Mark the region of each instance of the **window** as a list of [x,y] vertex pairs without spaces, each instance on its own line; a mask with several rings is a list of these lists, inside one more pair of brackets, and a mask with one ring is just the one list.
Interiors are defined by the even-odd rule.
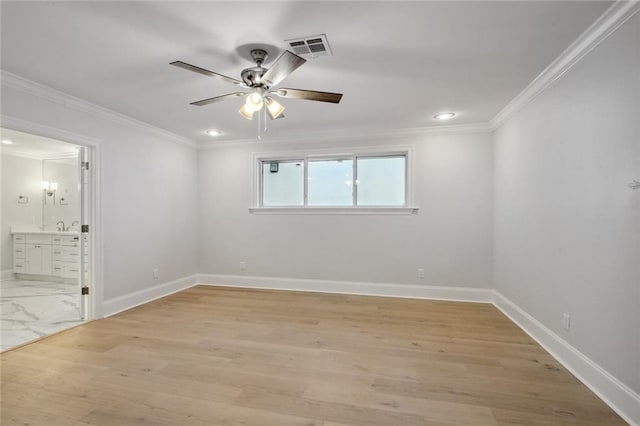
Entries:
[[304,160],[272,161],[262,163],[262,206],[304,206]]
[[259,208],[278,207],[324,208],[357,207],[407,207],[407,151],[402,153],[328,156],[310,156],[303,158],[258,158],[258,165],[260,172],[258,202]]
[[380,206],[384,205],[395,206],[405,206],[406,182],[406,156],[395,156],[393,157],[358,157],[357,164],[358,178],[357,205],[366,206]]
[[308,190],[307,205],[312,206],[353,206],[353,159],[349,158],[347,159],[315,160],[308,161]]

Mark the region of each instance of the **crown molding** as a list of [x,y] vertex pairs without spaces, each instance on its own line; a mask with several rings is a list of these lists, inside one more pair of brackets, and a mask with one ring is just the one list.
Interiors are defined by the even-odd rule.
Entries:
[[367,138],[404,137],[445,134],[486,133],[493,132],[565,74],[585,56],[627,21],[640,11],[640,0],[617,0],[566,49],[531,82],[488,122],[457,125],[434,126],[415,128],[379,130],[375,131],[358,129],[345,130],[342,134],[326,134],[259,139],[235,139],[198,142],[89,102],[0,69],[0,74],[3,85],[53,102],[67,107],[134,128],[152,132],[172,142],[198,149],[214,149],[228,146],[259,143],[264,144],[313,143],[362,140]]
[[7,128],[18,131],[37,135],[61,141],[79,145],[96,147],[101,145],[102,141],[97,139],[74,133],[65,130],[43,125],[18,118],[1,114],[0,115],[0,127]]
[[633,0],[618,0],[611,6],[568,47],[528,85],[501,110],[497,113],[489,123],[493,130],[497,129],[520,110],[548,88],[552,84],[566,73],[586,55],[614,32],[628,20],[640,11],[640,2]]
[[346,142],[373,139],[406,137],[430,135],[484,133],[491,133],[493,130],[488,123],[475,123],[468,124],[399,129],[373,130],[352,129],[339,134],[334,133],[328,134],[319,134],[307,136],[298,136],[260,139],[255,138],[249,139],[236,139],[201,142],[198,149],[205,150],[238,145],[254,144],[258,143],[262,145],[269,144],[308,144],[328,142]]
[[2,85],[22,92],[27,93],[72,109],[136,129],[151,132],[171,142],[190,147],[195,148],[199,145],[192,140],[114,111],[100,106],[52,88],[22,77],[4,70],[0,70],[0,73]]

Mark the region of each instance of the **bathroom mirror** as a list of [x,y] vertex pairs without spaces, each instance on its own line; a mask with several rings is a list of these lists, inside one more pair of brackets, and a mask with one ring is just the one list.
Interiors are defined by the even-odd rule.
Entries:
[[42,190],[43,194],[42,207],[42,222],[44,230],[54,230],[58,229],[79,232],[80,207],[79,176],[78,157],[72,158],[44,159],[42,163]]

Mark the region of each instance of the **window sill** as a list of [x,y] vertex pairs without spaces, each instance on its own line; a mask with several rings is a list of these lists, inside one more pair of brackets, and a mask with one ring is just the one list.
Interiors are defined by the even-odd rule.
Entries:
[[323,215],[327,214],[332,215],[349,215],[353,214],[360,215],[364,214],[381,215],[409,215],[418,213],[418,207],[250,207],[248,211],[252,214],[270,214],[279,215],[300,214]]

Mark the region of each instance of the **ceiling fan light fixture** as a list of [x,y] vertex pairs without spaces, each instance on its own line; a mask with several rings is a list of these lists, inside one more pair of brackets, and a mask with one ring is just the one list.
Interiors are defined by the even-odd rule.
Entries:
[[241,116],[248,120],[252,120],[255,111],[252,110],[248,108],[247,107],[246,102],[238,111]]
[[276,119],[280,117],[283,113],[285,109],[285,107],[279,103],[274,99],[271,97],[266,97],[266,104],[267,110],[271,118],[271,119]]
[[[235,79],[182,61],[172,61],[170,65],[246,88],[250,92],[240,91],[191,102],[190,105],[203,106],[240,97],[245,97],[242,107],[238,111],[246,120],[252,120],[256,112],[258,112],[259,130],[258,140],[262,130],[266,130],[266,124],[263,126],[263,108],[265,117],[267,113],[271,119],[279,119],[284,118],[284,106],[274,100],[268,94],[276,95],[280,97],[333,103],[338,104],[343,94],[309,90],[282,88],[268,92],[272,88],[278,86],[281,81],[307,61],[305,59],[286,49],[268,68],[261,67],[268,53],[260,47],[250,50],[252,59],[256,62],[256,66],[242,70],[241,75],[242,80]],[[304,42],[315,45],[320,45],[319,40],[323,37],[314,37]],[[211,136],[217,136],[223,132],[212,133],[205,131]],[[313,53],[318,51],[309,47]]]
[[253,112],[258,111],[263,107],[264,102],[261,94],[257,92],[253,92],[247,96],[245,103],[245,108],[249,109],[248,110]]
[[442,112],[435,115],[434,118],[438,120],[448,120],[454,117],[455,117],[456,114],[452,112]]

